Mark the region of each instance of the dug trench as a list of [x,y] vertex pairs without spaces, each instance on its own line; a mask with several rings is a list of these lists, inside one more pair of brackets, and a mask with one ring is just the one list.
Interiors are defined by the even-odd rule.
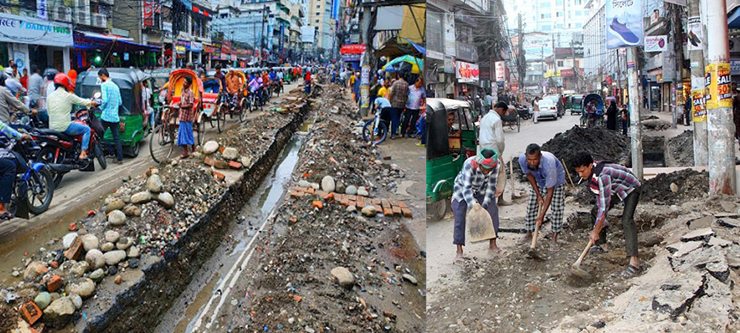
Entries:
[[[23,260],[26,268],[13,268],[13,277],[22,275],[24,280],[12,286],[4,285],[0,295],[6,302],[0,305],[0,331],[12,330],[17,324],[23,329],[31,324],[36,329],[51,332],[61,329],[83,332],[148,332],[153,330],[162,315],[173,303],[192,279],[193,275],[223,239],[223,234],[243,204],[259,186],[301,124],[310,106],[310,100],[295,97],[293,102],[255,119],[219,138],[221,150],[217,141],[207,143],[190,160],[162,163],[159,169],[150,169],[145,177],[127,180],[105,200],[105,207],[88,212],[88,218],[70,225],[71,232],[62,239],[48,241],[49,250],[43,247]],[[11,306],[17,315],[8,316]],[[203,162],[216,167],[203,168]],[[217,147],[207,153],[209,145]],[[245,138],[252,139],[245,147]]]

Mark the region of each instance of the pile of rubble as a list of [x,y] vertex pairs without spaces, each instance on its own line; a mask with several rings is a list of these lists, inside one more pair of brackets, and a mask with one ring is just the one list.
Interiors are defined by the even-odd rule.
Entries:
[[17,309],[23,320],[12,318],[0,318],[0,322],[12,321],[23,327],[29,326],[41,331],[45,328],[61,329],[71,322],[81,319],[79,311],[85,299],[95,296],[96,286],[106,278],[122,284],[122,272],[138,268],[143,255],[164,256],[168,248],[190,229],[227,191],[224,175],[215,170],[223,168],[241,169],[251,167],[253,161],[263,154],[274,138],[277,131],[291,121],[293,114],[268,113],[262,117],[254,119],[214,141],[209,141],[188,160],[172,160],[150,169],[141,177],[123,179],[123,184],[105,199],[104,206],[98,210],[89,212],[86,219],[70,225],[70,232],[61,239],[49,242],[50,249],[41,248],[23,261],[23,266],[13,268],[13,276],[24,279],[15,285],[0,290],[0,299],[6,300],[0,306],[0,316],[13,312],[4,311],[10,307]]

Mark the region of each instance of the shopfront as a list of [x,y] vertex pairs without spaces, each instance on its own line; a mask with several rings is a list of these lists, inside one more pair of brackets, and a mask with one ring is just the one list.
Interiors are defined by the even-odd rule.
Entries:
[[0,64],[6,67],[11,59],[17,64],[20,72],[24,68],[29,68],[33,63],[42,69],[50,67],[66,71],[70,70],[70,51],[73,44],[73,30],[70,24],[47,21],[28,17],[1,13],[0,18],[0,45]]
[[472,96],[478,93],[480,74],[479,65],[462,61],[455,61],[455,70],[457,82],[455,97],[466,96]]

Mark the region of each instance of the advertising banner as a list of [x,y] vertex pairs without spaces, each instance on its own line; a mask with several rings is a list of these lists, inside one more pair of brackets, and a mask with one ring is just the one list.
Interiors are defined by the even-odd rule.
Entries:
[[361,70],[361,108],[369,108],[369,81],[370,67],[364,64]]
[[190,44],[190,50],[194,52],[201,52],[203,49],[203,45],[201,42],[191,41]]
[[460,83],[477,83],[479,80],[479,69],[478,65],[461,61],[456,61],[456,77]]
[[48,20],[48,13],[47,0],[37,0],[37,18],[44,20]]
[[155,25],[154,24],[155,9],[157,6],[155,2],[150,0],[145,0],[143,4],[143,12],[142,10],[143,18],[143,26],[147,27],[151,27]]
[[607,0],[605,8],[607,39],[607,49],[613,49],[623,47],[633,47],[642,45],[644,32],[643,27],[643,11],[642,0]]
[[705,71],[706,71],[705,84],[707,88],[706,97],[706,108],[708,109],[732,107],[732,99],[730,65],[729,63],[717,63],[707,65]]
[[0,13],[0,42],[20,43],[25,44],[66,47],[72,47],[74,43],[73,38],[73,30],[71,24],[60,23],[27,17],[23,17],[15,15]]
[[645,40],[644,51],[647,52],[661,52],[666,51],[667,39],[666,35],[659,35],[657,36],[645,36]]
[[499,61],[495,63],[495,69],[496,81],[501,82],[505,81],[506,75],[506,66],[504,61]]
[[703,43],[702,39],[703,37],[703,27],[699,16],[688,17],[688,31],[687,36],[689,49],[690,51],[697,50],[703,50]]
[[444,25],[443,29],[444,39],[444,53],[447,55],[454,56],[456,55],[455,34],[455,28],[454,13],[445,12],[444,17]]

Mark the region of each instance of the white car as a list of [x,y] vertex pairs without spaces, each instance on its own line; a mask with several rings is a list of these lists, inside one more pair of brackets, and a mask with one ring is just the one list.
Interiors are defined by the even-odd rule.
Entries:
[[543,99],[538,102],[539,110],[539,114],[537,118],[538,119],[546,118],[550,117],[557,121],[558,117],[558,113],[557,106],[552,100],[547,99]]

